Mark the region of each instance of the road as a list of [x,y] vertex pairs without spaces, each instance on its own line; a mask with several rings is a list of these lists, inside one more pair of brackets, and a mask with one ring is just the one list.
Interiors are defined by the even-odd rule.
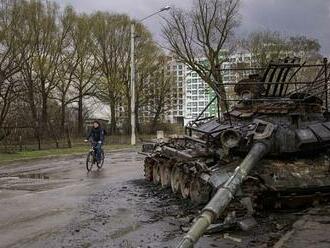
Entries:
[[[90,247],[135,248],[174,247],[196,214],[198,210],[188,202],[173,196],[168,189],[162,189],[143,180],[143,158],[134,151],[128,150],[114,152],[107,155],[103,170],[95,170],[90,173],[86,173],[84,161],[84,156],[67,158],[43,160],[0,166],[0,247]],[[291,228],[291,224],[298,218],[299,215],[289,214],[271,214],[257,218],[258,223],[257,227],[250,231],[231,230],[229,236],[237,239],[223,239],[223,233],[203,237],[196,247],[226,247],[269,247],[276,243]]]

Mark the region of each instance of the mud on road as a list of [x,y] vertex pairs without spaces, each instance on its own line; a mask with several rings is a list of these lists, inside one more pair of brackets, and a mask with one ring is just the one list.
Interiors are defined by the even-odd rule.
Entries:
[[[159,247],[174,247],[191,223],[201,207],[192,206],[188,201],[182,200],[172,195],[168,189],[163,189],[143,180],[143,157],[137,155],[136,151],[124,151],[108,154],[103,170],[86,174],[84,166],[84,157],[46,160],[5,166],[0,166],[0,247],[112,247],[116,248]],[[232,230],[226,231],[233,239],[224,239],[224,233],[218,233],[203,237],[196,247],[271,247],[286,233],[291,230],[293,223],[306,213],[303,211],[293,213],[267,213],[257,216],[258,225],[253,229],[247,232]],[[287,243],[292,239],[288,238]]]

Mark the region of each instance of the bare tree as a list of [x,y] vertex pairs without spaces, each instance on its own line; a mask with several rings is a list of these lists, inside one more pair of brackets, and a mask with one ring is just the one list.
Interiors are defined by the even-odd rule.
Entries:
[[20,90],[20,86],[18,78],[18,74],[21,69],[21,62],[28,43],[23,41],[23,37],[20,28],[24,20],[19,14],[19,8],[16,1],[1,0],[0,3],[0,127],[3,125],[10,110],[11,105],[16,99]]
[[76,17],[75,24],[73,29],[71,33],[72,41],[73,48],[76,52],[75,56],[71,58],[75,61],[76,65],[73,71],[73,82],[72,87],[74,88],[74,92],[75,96],[72,100],[78,103],[78,133],[81,134],[83,133],[83,110],[83,101],[84,97],[91,96],[89,97],[95,96],[96,92],[96,82],[100,73],[97,65],[97,61],[94,57],[93,49],[92,34],[92,26],[91,21],[89,17],[85,15],[81,15]]
[[219,69],[222,63],[226,60],[232,49],[229,42],[233,36],[234,29],[239,25],[239,17],[238,12],[240,0],[195,0],[191,10],[185,11],[181,9],[175,9],[171,12],[170,17],[165,19],[166,23],[163,28],[163,33],[165,38],[169,45],[169,49],[176,57],[179,61],[186,64],[194,71],[217,93],[220,100],[222,112],[226,110],[226,102],[225,104],[226,95],[225,88],[222,83],[222,76]]
[[258,66],[263,67],[267,65],[269,61],[274,60],[287,55],[288,51],[288,47],[285,39],[279,32],[265,31],[255,32],[251,33],[247,39],[243,39],[242,44],[243,48],[247,50],[251,53],[253,63]]
[[303,59],[317,60],[323,58],[320,54],[321,45],[317,39],[315,39],[304,36],[296,35],[298,36],[290,36],[288,39],[287,43],[290,50],[297,56],[302,58]]
[[[54,99],[58,100],[60,104],[60,123],[61,131],[63,134],[65,130],[66,116],[66,108],[68,104],[72,103],[72,99],[73,95],[72,88],[74,73],[78,64],[76,59],[75,61],[76,54],[77,52],[72,43],[71,35],[66,35],[62,45],[60,58],[56,70],[56,76],[54,80],[55,91],[52,95]],[[59,25],[62,30],[66,30],[70,33],[73,28],[74,22],[76,15],[71,7],[67,7],[64,11],[63,15],[60,19]]]
[[[25,99],[29,103],[32,117],[35,124],[35,132],[39,142],[39,148],[41,143],[40,138],[42,133],[46,134],[49,119],[48,116],[48,107],[49,99],[53,96],[57,83],[58,67],[61,62],[63,48],[66,44],[67,36],[70,29],[70,25],[64,26],[57,25],[61,21],[61,17],[58,6],[54,3],[46,2],[45,4],[39,0],[28,2],[23,2],[22,10],[20,14],[25,18],[24,26],[22,31],[26,37],[28,44],[22,64],[22,75],[26,93]],[[39,107],[41,104],[41,110]]]
[[175,82],[173,76],[169,74],[167,69],[168,61],[166,57],[161,55],[157,57],[157,62],[154,66],[154,69],[149,79],[148,85],[149,87],[142,92],[147,95],[149,111],[153,118],[151,125],[154,132],[161,118],[164,114],[172,108],[171,104],[173,95],[172,94],[172,89]]
[[250,34],[248,38],[242,40],[242,47],[250,52],[252,56],[252,62],[258,66],[263,67],[267,65],[271,60],[274,60],[288,56],[297,56],[303,59],[320,59],[320,45],[317,40],[308,38],[304,36],[295,36],[287,37],[282,35],[278,32],[266,31],[258,31]]
[[100,79],[97,85],[99,98],[105,103],[109,104],[111,112],[111,132],[116,132],[117,123],[116,111],[122,98],[125,83],[127,83],[128,63],[129,59],[130,21],[128,16],[115,14],[103,13],[99,12],[92,17],[93,27],[93,34],[92,38],[94,43],[93,51],[95,60],[97,61],[97,65],[100,71]]
[[[149,99],[150,95],[144,93],[149,90],[151,86],[150,84],[150,75],[154,73],[158,69],[156,65],[159,65],[159,60],[161,52],[159,47],[155,43],[152,38],[151,34],[142,24],[136,23],[136,30],[137,36],[135,44],[136,48],[135,60],[136,62],[136,76],[135,91],[136,93],[135,106],[136,126],[138,131],[140,131],[139,117],[140,109],[148,104]],[[125,93],[127,113],[128,119],[127,123],[130,123],[131,111],[130,105],[131,103],[130,79],[131,78],[127,77],[127,83],[123,86],[125,86]],[[125,64],[129,65],[128,60]],[[127,66],[127,71],[129,68]]]

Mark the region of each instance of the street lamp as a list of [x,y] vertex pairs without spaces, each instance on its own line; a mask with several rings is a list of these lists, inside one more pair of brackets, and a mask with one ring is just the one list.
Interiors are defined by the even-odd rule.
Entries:
[[[131,140],[131,145],[136,145],[136,137],[135,130],[136,132],[135,121],[135,50],[135,25],[133,22],[131,25],[131,90]],[[149,18],[162,12],[170,10],[171,8],[170,6],[166,6],[144,18],[140,19],[139,22],[142,22]]]

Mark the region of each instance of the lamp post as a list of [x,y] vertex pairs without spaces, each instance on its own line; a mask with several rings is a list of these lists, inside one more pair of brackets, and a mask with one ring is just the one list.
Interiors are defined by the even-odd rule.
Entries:
[[[135,116],[135,66],[135,25],[133,22],[131,25],[131,76],[131,126],[131,145],[136,145],[136,136],[135,131],[136,133],[136,128],[135,123],[136,125]],[[171,7],[170,6],[166,6],[144,18],[139,20],[139,22],[142,22],[151,17],[160,13],[164,11],[168,11]]]

